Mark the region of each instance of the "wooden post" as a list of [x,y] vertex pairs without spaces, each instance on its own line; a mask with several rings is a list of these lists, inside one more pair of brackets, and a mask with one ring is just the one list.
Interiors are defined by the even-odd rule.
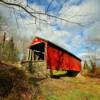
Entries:
[[30,60],[30,50],[29,48],[28,55],[28,60]]
[[44,58],[45,68],[46,74],[45,72],[46,76],[47,78],[48,76],[48,72],[47,65],[48,67],[47,62],[47,55],[48,57],[47,52],[47,42],[45,42],[45,46],[44,49],[45,47],[44,54]]
[[29,62],[29,70],[32,71],[32,53],[30,49],[29,51],[29,58],[28,56]]

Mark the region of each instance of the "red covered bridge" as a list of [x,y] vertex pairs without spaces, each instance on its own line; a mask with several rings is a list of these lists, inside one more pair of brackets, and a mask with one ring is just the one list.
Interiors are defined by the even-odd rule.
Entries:
[[31,54],[34,56],[31,56],[31,60],[34,61],[43,61],[41,60],[45,61],[47,69],[50,69],[51,74],[53,70],[60,70],[72,72],[72,71],[76,72],[80,72],[81,70],[81,59],[80,59],[71,53],[59,46],[49,41],[39,37],[35,37],[35,38],[32,42],[30,46],[30,48]]

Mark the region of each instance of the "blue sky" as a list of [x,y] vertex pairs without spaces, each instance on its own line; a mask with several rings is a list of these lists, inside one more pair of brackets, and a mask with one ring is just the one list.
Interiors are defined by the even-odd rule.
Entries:
[[[31,17],[27,14],[25,12],[16,10],[16,15],[18,19],[18,23],[20,27],[19,30],[21,31],[22,35],[23,36],[30,37],[38,35],[47,39],[63,47],[71,52],[76,55],[80,57],[85,54],[87,54],[87,50],[86,48],[88,47],[92,55],[93,52],[92,52],[96,47],[97,51],[97,57],[100,58],[99,53],[100,55],[100,46],[99,48],[100,42],[95,42],[96,40],[100,41],[100,18],[100,12],[99,8],[100,4],[100,0],[31,0],[27,0],[29,6],[36,11],[39,11],[45,13],[51,14],[65,19],[69,21],[70,22],[66,23],[63,21],[58,20],[50,18],[49,18],[46,16],[44,16],[40,15],[41,18],[45,19],[52,24],[50,25],[39,23],[34,24],[35,19]],[[9,10],[3,6],[0,5],[0,12],[2,12],[3,13],[5,17],[10,16],[9,11]],[[10,21],[11,19],[13,23],[12,27],[16,28],[16,25],[14,16],[11,17],[13,18],[8,20]],[[76,24],[70,23],[71,22],[76,22],[80,23],[84,25],[84,27],[82,27]],[[26,4],[25,0],[21,0],[24,1],[21,3]],[[92,41],[91,42],[87,41],[88,39]],[[10,11],[12,14],[13,15],[13,11]],[[18,32],[19,36],[21,35]],[[52,1],[52,3],[50,2]],[[8,23],[9,25],[9,22]]]
[[35,4],[40,6],[43,7],[44,10],[48,12],[51,12],[56,13],[62,8],[65,3],[66,3],[70,6],[76,5],[77,6],[81,5],[86,1],[84,0],[27,0],[28,4],[30,5]]
[[[87,9],[86,9],[83,11],[83,15],[85,15],[84,13],[87,12],[86,15],[89,15],[90,17],[85,19],[84,17],[82,20],[87,22],[84,23],[83,21],[84,25],[85,23],[85,27],[81,27],[76,25],[71,24],[73,25],[61,25],[61,23],[54,22],[52,26],[50,26],[54,29],[52,30],[57,32],[60,31],[65,31],[66,33],[70,33],[66,36],[66,40],[64,40],[65,43],[69,45],[70,45],[71,49],[69,49],[70,51],[76,55],[85,51],[87,46],[93,50],[96,48],[98,48],[98,45],[94,44],[92,43],[87,45],[87,43],[85,43],[85,38],[86,40],[88,33],[89,35],[91,34],[86,31],[94,25],[96,24],[94,23],[99,23],[98,20],[100,20],[100,19],[96,17],[100,15],[98,15],[98,10],[99,8],[98,3],[100,3],[99,0],[89,0],[91,1],[87,0],[28,0],[28,3],[31,5],[35,4],[41,7],[42,9],[43,7],[44,12],[48,10],[48,13],[55,15],[61,16],[59,14],[62,10],[63,9],[67,7],[66,6],[70,7],[68,8],[73,8],[72,12],[73,10],[73,13],[75,8],[76,10],[79,6],[80,10],[82,6],[86,5]],[[93,9],[95,11],[91,12],[90,10],[92,10]],[[94,15],[89,14],[91,13],[94,13]],[[75,22],[79,21],[77,20],[78,18],[74,19],[78,21]],[[64,12],[66,12],[66,9],[65,10]],[[65,3],[65,4],[62,3],[66,2]],[[62,7],[63,4],[64,7]],[[100,36],[100,35],[96,34],[99,36]],[[73,43],[76,42],[76,44]],[[53,1],[52,3],[50,2]],[[84,11],[87,10],[88,10],[88,11]],[[66,20],[66,15],[65,18]],[[94,6],[93,4],[94,2]],[[49,4],[49,8],[48,6]],[[71,13],[70,11],[69,13]],[[77,42],[78,40],[78,44]],[[67,47],[66,49],[68,49]],[[96,6],[98,7],[95,7]]]

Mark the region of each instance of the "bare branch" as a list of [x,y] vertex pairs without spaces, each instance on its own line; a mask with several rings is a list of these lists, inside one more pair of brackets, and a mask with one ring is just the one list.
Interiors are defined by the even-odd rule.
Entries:
[[33,17],[36,18],[38,18],[32,14],[24,7],[18,4],[5,2],[4,0],[0,0],[0,2],[4,3],[5,4],[13,6],[17,6],[17,7],[21,8]]
[[77,17],[86,17],[91,16],[87,14],[85,15],[80,15],[82,14],[78,15],[76,14],[72,16],[71,15],[70,19]]
[[32,12],[36,14],[46,15],[50,17],[54,18],[67,22],[67,23],[76,24],[82,27],[83,27],[85,26],[80,23],[71,21],[70,21],[66,19],[52,15],[43,13],[41,12]]
[[48,6],[45,12],[46,14],[48,12],[49,8],[54,0],[51,0],[51,1]]
[[24,7],[21,5],[13,3],[9,3],[2,0],[0,0],[0,2],[1,2],[7,5],[16,6],[23,9],[23,10],[36,19],[38,19],[46,22],[46,20],[41,19],[36,16],[35,16],[31,13]]
[[[31,12],[25,7],[19,4],[14,3],[10,3],[3,0],[0,0],[0,2],[7,5],[12,6],[18,7],[22,9],[26,12],[31,16],[36,19],[35,20],[37,20],[37,19],[45,22],[48,24],[51,24],[47,22],[49,21],[47,20],[45,20],[39,17],[35,16],[37,14],[40,15],[45,15],[49,17],[58,19],[59,20],[67,22],[67,23],[76,24],[82,27],[83,27],[85,26],[80,23],[67,20],[68,19],[61,18],[57,16],[51,15],[49,14],[36,11]],[[34,13],[35,15],[33,15]]]
[[68,0],[64,0],[63,4],[61,4],[58,12],[60,12],[64,5],[67,1]]

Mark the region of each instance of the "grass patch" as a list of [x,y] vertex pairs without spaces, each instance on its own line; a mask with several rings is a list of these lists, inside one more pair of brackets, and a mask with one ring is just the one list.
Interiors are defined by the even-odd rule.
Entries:
[[[100,96],[100,95],[96,95],[96,94],[90,92],[84,91],[77,89],[70,89],[72,90],[67,89],[69,90],[59,91],[61,90],[55,91],[51,90],[53,91],[48,91],[47,93],[47,90],[45,95],[44,93],[45,100],[99,100]],[[51,92],[53,93],[50,93]]]
[[92,80],[92,81],[90,80],[86,81],[88,80],[82,81],[83,80],[78,80],[75,78],[65,78],[65,80],[63,79],[50,79],[46,81],[42,84],[41,85],[40,87],[42,92],[41,92],[44,98],[46,98],[43,100],[99,100],[100,98],[100,85],[96,85],[95,81],[92,85],[92,82],[96,80]]
[[54,70],[53,73],[53,75],[64,75],[68,72],[66,71],[58,71]]

